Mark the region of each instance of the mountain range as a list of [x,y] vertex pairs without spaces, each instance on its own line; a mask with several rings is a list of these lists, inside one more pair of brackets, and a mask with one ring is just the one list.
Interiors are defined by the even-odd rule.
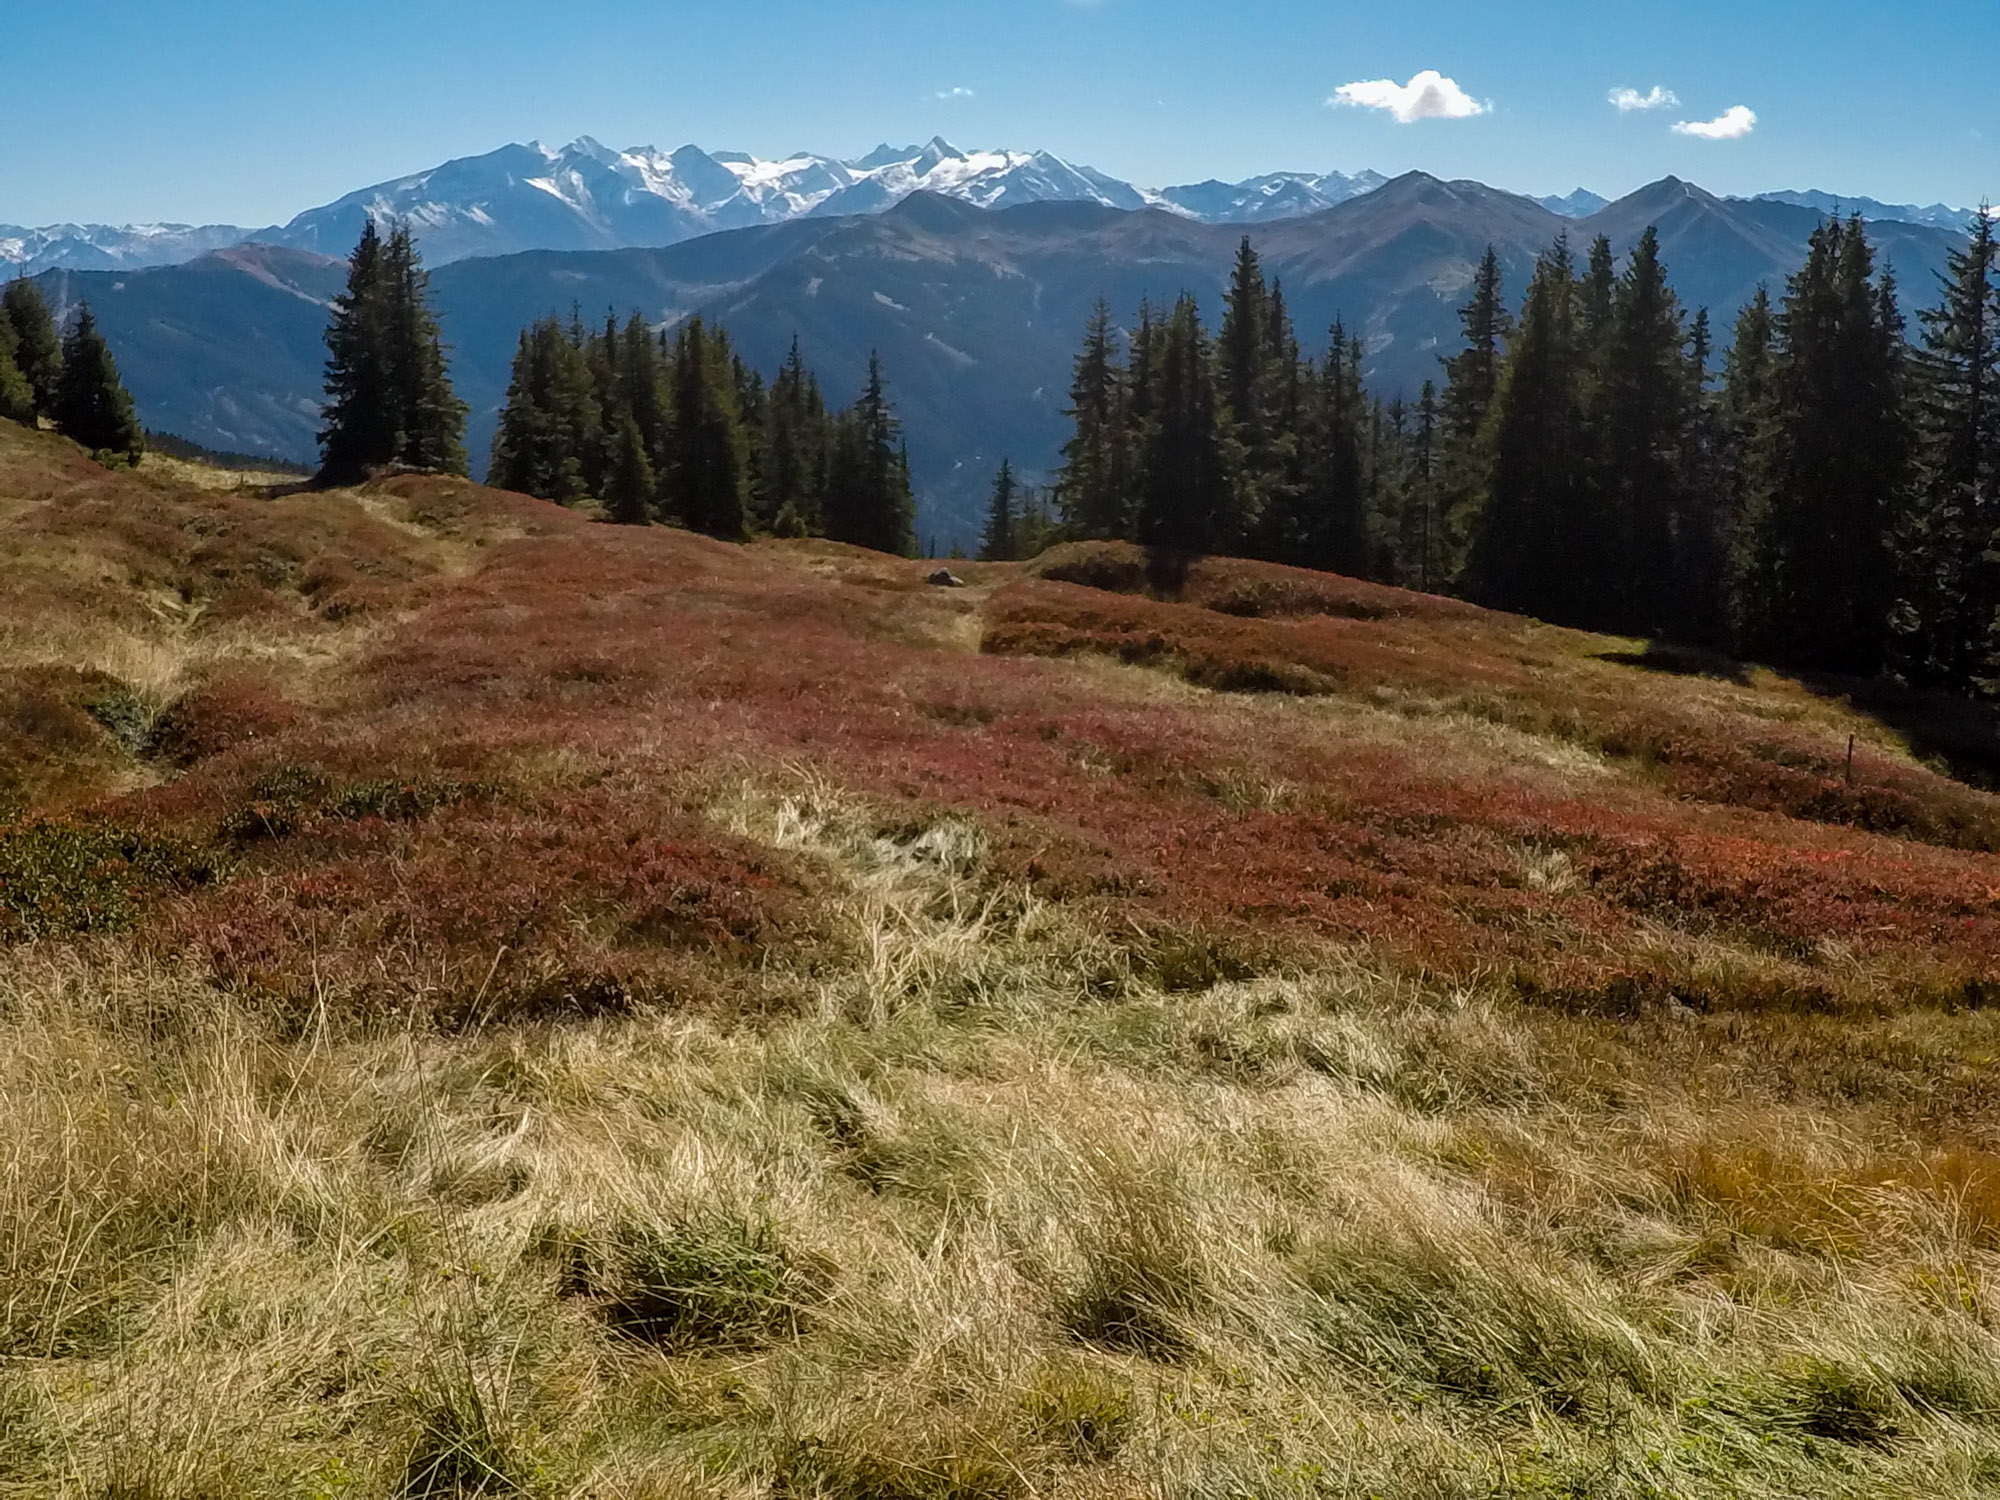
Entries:
[[[1411,173],[1309,216],[1215,225],[1157,205],[1127,208],[1096,201],[1033,201],[987,209],[960,197],[917,191],[883,212],[835,216],[811,212],[650,249],[542,250],[445,262],[432,278],[458,390],[472,408],[468,436],[477,471],[490,443],[520,328],[547,313],[626,316],[635,310],[663,328],[698,312],[724,322],[751,363],[774,371],[795,335],[835,401],[852,399],[871,350],[880,350],[910,441],[924,537],[943,546],[975,535],[988,476],[1004,455],[1030,476],[1049,473],[1063,437],[1070,363],[1091,307],[1101,296],[1126,320],[1145,297],[1160,303],[1190,291],[1214,320],[1240,238],[1251,235],[1269,273],[1280,278],[1304,340],[1317,346],[1336,318],[1364,340],[1372,390],[1412,397],[1458,340],[1458,309],[1483,248],[1497,248],[1511,300],[1523,290],[1535,257],[1565,232],[1579,246],[1601,232],[1622,252],[1652,225],[1683,303],[1711,309],[1721,338],[1760,284],[1781,290],[1822,215],[1809,205],[1721,198],[1671,177],[1578,219],[1481,184]],[[344,284],[344,262],[314,250],[246,243],[175,266],[136,271],[49,271],[41,280],[58,313],[87,298],[112,343],[147,424],[216,448],[310,460],[314,457],[328,306]],[[1885,220],[1870,230],[1878,251],[1896,267],[1910,307],[1926,302],[1956,234],[1928,226]]]
[[[516,144],[356,191],[280,226],[254,229],[223,225],[61,225],[32,229],[0,225],[0,265],[33,274],[49,269],[128,270],[181,263],[250,242],[345,256],[367,216],[400,217],[414,225],[430,265],[537,250],[603,250],[667,246],[715,232],[820,217],[882,212],[917,191],[938,194],[993,209],[1039,202],[1079,202],[1126,210],[1153,208],[1204,223],[1264,223],[1314,216],[1379,188],[1388,180],[1377,172],[1278,172],[1229,183],[1214,180],[1160,189],[1142,188],[1043,151],[961,150],[942,138],[906,147],[883,146],[854,161],[807,153],[776,161],[685,146],[669,153],[648,146],[613,151],[586,136],[560,149]],[[1823,211],[1860,211],[1866,218],[1958,228],[1969,215],[1941,206],[1892,205],[1818,192],[1784,192],[1765,199]],[[1604,209],[1608,200],[1582,187],[1569,194],[1533,200],[1558,215],[1581,220]]]

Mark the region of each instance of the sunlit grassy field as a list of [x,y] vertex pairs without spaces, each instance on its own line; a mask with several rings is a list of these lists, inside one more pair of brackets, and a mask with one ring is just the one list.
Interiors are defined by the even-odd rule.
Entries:
[[991,1497],[1974,1496],[2000,1494],[2000,802],[1973,784],[2000,751],[1984,716],[1538,626],[1445,601],[1251,564],[1167,565],[1122,548],[1073,548],[929,589],[925,567],[809,542],[739,547],[593,524],[540,503],[431,479],[275,499],[166,468],[105,475],[54,437],[0,430],[0,1494],[90,1497]]

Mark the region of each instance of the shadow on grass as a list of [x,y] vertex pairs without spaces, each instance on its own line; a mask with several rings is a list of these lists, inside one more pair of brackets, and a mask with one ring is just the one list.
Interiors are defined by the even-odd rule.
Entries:
[[[2000,704],[1975,701],[1887,680],[1796,672],[1788,674],[1814,696],[1841,704],[1899,734],[1915,755],[1954,780],[1983,790],[2000,792]],[[1605,652],[1598,659],[1647,671],[1748,685],[1750,666],[1708,649],[1655,641],[1642,650]]]
[[1603,653],[1599,659],[1616,664],[1676,676],[1696,676],[1748,686],[1749,670],[1745,665],[1717,652],[1660,641],[1649,642],[1644,651],[1618,651]]
[[1799,674],[1797,680],[1817,696],[1841,702],[1901,735],[1914,754],[1957,781],[1988,791],[2000,791],[2000,705],[1921,690],[1890,681]]

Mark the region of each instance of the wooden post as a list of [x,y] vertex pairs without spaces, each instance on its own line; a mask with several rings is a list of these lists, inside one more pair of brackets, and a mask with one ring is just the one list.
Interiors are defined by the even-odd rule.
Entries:
[[1846,784],[1851,787],[1853,783],[1853,769],[1856,738],[1851,733],[1848,746],[1846,766]]

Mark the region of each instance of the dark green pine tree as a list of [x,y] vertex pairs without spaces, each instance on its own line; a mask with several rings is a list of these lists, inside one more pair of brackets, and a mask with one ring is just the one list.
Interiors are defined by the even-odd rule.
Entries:
[[55,407],[61,370],[61,341],[47,304],[37,283],[24,277],[10,282],[0,298],[0,308],[13,333],[12,359],[31,388],[36,409],[43,416],[52,416]]
[[754,494],[757,524],[781,536],[804,536],[822,529],[821,498],[825,474],[828,417],[816,382],[805,368],[796,336],[785,362],[771,386],[764,406],[761,453],[756,469]]
[[[620,417],[629,416],[638,428],[651,471],[657,474],[667,468],[671,443],[670,392],[659,343],[643,317],[635,312],[618,334],[611,404]],[[613,447],[614,455],[623,433],[617,433]]]
[[131,398],[121,380],[112,354],[98,329],[88,303],[81,304],[61,347],[61,372],[51,417],[57,430],[96,455],[135,465],[145,453],[144,435]]
[[1331,331],[1329,349],[1310,401],[1302,441],[1302,483],[1268,533],[1275,559],[1297,566],[1350,574],[1366,572],[1367,548],[1365,448],[1369,415],[1360,377],[1360,347],[1337,321]]
[[398,432],[391,394],[389,299],[385,283],[384,248],[377,225],[371,216],[364,225],[357,247],[350,259],[346,291],[336,299],[326,337],[329,354],[326,370],[326,424],[320,435],[322,483],[333,485],[359,482],[371,467],[391,461],[397,446]]
[[1773,488],[1754,544],[1754,585],[1760,593],[1761,630],[1748,644],[1753,652],[1780,664],[1859,675],[1874,675],[1886,662],[1896,577],[1890,543],[1892,526],[1909,478],[1910,438],[1904,405],[1906,358],[1890,277],[1876,278],[1864,228],[1859,217],[1827,223],[1814,233],[1806,266],[1792,279],[1778,323],[1776,458]]
[[1604,581],[1603,615],[1595,622],[1627,634],[1685,636],[1690,623],[1683,570],[1676,565],[1675,545],[1684,517],[1684,466],[1691,422],[1684,322],[1660,257],[1657,231],[1649,226],[1634,249],[1624,274],[1613,281],[1608,312],[1594,311],[1600,278],[1610,265],[1608,241],[1599,240],[1584,287],[1585,336],[1597,356],[1588,416],[1595,430],[1596,480],[1610,574]]
[[1472,541],[1468,570],[1472,596],[1488,605],[1567,623],[1587,623],[1599,606],[1606,568],[1600,518],[1590,512],[1580,402],[1581,360],[1578,286],[1566,241],[1561,241],[1537,263],[1489,418],[1490,477]]
[[840,423],[829,471],[825,508],[827,533],[832,539],[896,555],[915,556],[914,507],[906,456],[899,446],[899,426],[888,398],[878,353],[871,353],[866,385],[862,397]]
[[1246,530],[1255,530],[1280,476],[1272,409],[1273,368],[1270,291],[1251,240],[1246,234],[1241,241],[1225,298],[1224,314],[1215,345],[1216,379],[1235,455],[1237,492]]
[[1149,448],[1160,409],[1160,370],[1165,326],[1148,298],[1141,298],[1138,323],[1131,333],[1126,367],[1119,389],[1120,409],[1119,440],[1113,461],[1127,521],[1126,539],[1138,538],[1142,462]]
[[1414,418],[1409,449],[1408,484],[1399,517],[1398,582],[1429,593],[1441,583],[1436,568],[1436,547],[1439,518],[1438,478],[1440,430],[1440,406],[1436,382],[1427,380],[1423,385]]
[[981,561],[1016,561],[1020,556],[1017,530],[1018,516],[1017,486],[1010,460],[1004,458],[996,474],[978,556]]
[[612,521],[623,524],[645,524],[650,518],[655,488],[655,478],[644,435],[638,422],[629,412],[622,416],[613,446],[613,459],[603,500],[607,514]]
[[1181,297],[1159,341],[1155,400],[1138,474],[1138,540],[1147,546],[1189,553],[1229,552],[1242,539],[1241,514],[1234,490],[1234,474],[1210,345],[1193,298]]
[[322,484],[356,483],[376,466],[396,464],[434,472],[464,474],[467,466],[463,437],[466,409],[452,391],[440,329],[428,302],[428,277],[407,226],[396,226],[385,241],[371,218],[350,261],[347,289],[337,300],[327,334],[326,425],[321,434]]
[[1474,274],[1471,292],[1459,315],[1466,345],[1460,353],[1445,361],[1447,383],[1441,407],[1445,440],[1460,451],[1469,448],[1478,440],[1499,387],[1504,347],[1514,327],[1504,299],[1501,272],[1496,251],[1489,244]]
[[1067,413],[1072,423],[1072,435],[1062,448],[1064,460],[1056,481],[1057,496],[1067,528],[1078,538],[1107,539],[1129,537],[1132,521],[1124,474],[1120,371],[1114,351],[1111,316],[1102,299],[1094,306],[1073,371]]
[[747,537],[747,448],[738,413],[735,382],[726,340],[712,333],[698,316],[681,329],[674,347],[672,378],[673,443],[665,490],[672,506],[690,528],[728,541]]
[[18,339],[10,319],[0,312],[0,419],[31,425],[38,419],[33,387],[19,368],[15,357],[18,347]]
[[1768,591],[1761,577],[1760,540],[1767,534],[1777,479],[1778,443],[1777,409],[1778,377],[1776,317],[1768,291],[1762,285],[1738,318],[1731,347],[1726,355],[1718,411],[1722,455],[1727,553],[1726,609],[1729,637],[1736,646],[1767,637],[1771,627]]
[[1488,487],[1490,460],[1487,425],[1498,390],[1508,341],[1513,333],[1513,320],[1504,298],[1501,267],[1495,249],[1489,244],[1474,271],[1470,293],[1459,311],[1465,346],[1444,362],[1445,382],[1440,398],[1437,487],[1439,520],[1433,534],[1437,584],[1460,581]]
[[2000,275],[2000,244],[1992,217],[1983,210],[1974,219],[1966,247],[1951,252],[1941,282],[1941,303],[1922,313],[1921,394],[1916,404],[1919,444],[1917,493],[1897,549],[1904,568],[1905,650],[1915,675],[1956,691],[1970,691],[1991,672],[1994,628],[2000,621],[2000,563],[1994,553],[2000,527]]
[[1726,432],[1719,406],[1710,389],[1713,340],[1708,309],[1698,309],[1687,343],[1685,362],[1688,418],[1680,468],[1681,507],[1673,547],[1678,633],[1692,643],[1722,651],[1731,645],[1729,602],[1732,536],[1736,518]]
[[1615,255],[1609,237],[1600,234],[1593,241],[1583,274],[1579,300],[1579,315],[1583,348],[1594,357],[1613,333],[1618,277]]
[[593,494],[591,476],[603,447],[601,405],[587,358],[555,318],[547,318],[522,334],[489,463],[489,483],[567,505]]
[[463,476],[469,470],[463,432],[468,408],[453,393],[440,326],[429,304],[429,278],[407,224],[394,227],[384,248],[383,271],[389,302],[389,367],[398,443],[391,460],[422,471]]

